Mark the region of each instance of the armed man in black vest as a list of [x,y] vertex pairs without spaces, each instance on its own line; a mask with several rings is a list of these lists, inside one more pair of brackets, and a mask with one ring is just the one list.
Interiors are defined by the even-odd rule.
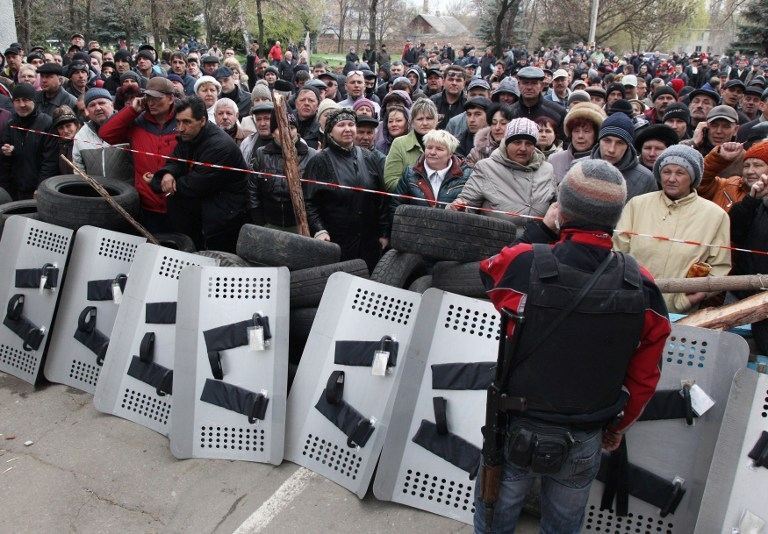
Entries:
[[513,533],[526,496],[536,476],[541,478],[541,533],[579,533],[591,485],[600,468],[601,450],[612,451],[620,446],[625,431],[636,421],[655,391],[660,375],[660,357],[671,328],[664,301],[650,274],[631,257],[612,251],[611,237],[626,199],[626,184],[620,172],[602,160],[588,160],[574,165],[561,182],[558,199],[541,222],[529,222],[521,242],[480,263],[481,276],[492,302],[501,313],[506,336],[501,340],[495,381],[489,389],[483,452],[484,459],[476,494],[475,532]]

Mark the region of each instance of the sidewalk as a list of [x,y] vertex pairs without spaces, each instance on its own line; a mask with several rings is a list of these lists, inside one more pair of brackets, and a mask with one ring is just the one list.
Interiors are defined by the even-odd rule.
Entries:
[[[37,390],[13,377],[0,372],[0,485],[4,493],[0,503],[0,532],[222,532],[318,532],[351,533],[368,532],[471,533],[469,525],[396,504],[377,501],[370,493],[363,501],[325,478],[285,461],[280,467],[248,462],[212,460],[177,460],[171,455],[166,438],[139,425],[95,411],[90,395],[62,385],[46,385]],[[535,520],[523,517],[518,531],[524,534],[538,531]]]

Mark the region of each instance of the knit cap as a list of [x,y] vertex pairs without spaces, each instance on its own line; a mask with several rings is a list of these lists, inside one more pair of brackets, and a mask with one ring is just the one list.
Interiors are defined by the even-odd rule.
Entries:
[[29,84],[25,83],[17,83],[13,88],[11,93],[13,100],[19,99],[34,100],[35,98],[35,90],[33,86]]
[[367,107],[371,109],[375,114],[375,108],[374,103],[370,100],[364,97],[360,97],[353,103],[352,107],[353,111],[357,112],[361,107]]
[[522,139],[527,139],[531,141],[535,144],[538,140],[539,131],[536,123],[526,118],[515,118],[508,123],[507,126],[505,138],[505,145],[515,140]]
[[665,122],[670,119],[678,119],[683,120],[686,124],[691,125],[691,120],[689,108],[685,104],[679,103],[674,103],[667,106],[665,113],[663,116],[662,122]]
[[768,141],[761,141],[763,142],[756,143],[745,153],[744,160],[751,158],[755,158],[759,159],[768,164]]
[[204,75],[197,80],[194,85],[194,92],[197,93],[198,88],[205,83],[210,83],[214,85],[217,89],[220,94],[221,90],[221,85],[218,80],[211,76]]
[[102,98],[112,101],[113,99],[112,95],[106,89],[100,88],[91,88],[87,90],[84,96],[84,103],[86,107],[94,100]]
[[251,98],[252,102],[257,99],[264,100],[272,100],[272,96],[271,91],[269,87],[266,82],[262,83],[257,82],[254,86],[251,92]]
[[568,223],[573,223],[577,222],[604,227],[614,228],[620,217],[624,205],[626,201],[627,191],[625,179],[618,169],[604,160],[585,159],[575,163],[566,174],[559,187],[558,200],[561,212]]
[[657,87],[653,94],[651,98],[652,102],[654,102],[660,96],[664,94],[669,95],[676,99],[677,99],[677,94],[673,88],[669,86],[665,85],[660,85],[662,86]]
[[696,150],[686,145],[671,145],[661,153],[657,159],[653,170],[656,181],[661,184],[661,171],[664,166],[672,164],[678,165],[684,168],[690,177],[692,181],[691,185],[692,189],[696,189],[701,182],[704,164],[702,155]]
[[611,136],[617,137],[622,140],[628,145],[632,145],[634,141],[634,126],[631,119],[625,113],[615,113],[604,120],[600,129],[598,140]]
[[339,105],[331,99],[325,98],[319,104],[316,116],[318,120],[324,113],[334,109],[339,109]]
[[570,93],[567,100],[567,104],[568,108],[577,103],[586,103],[591,101],[590,95],[584,90],[575,90]]

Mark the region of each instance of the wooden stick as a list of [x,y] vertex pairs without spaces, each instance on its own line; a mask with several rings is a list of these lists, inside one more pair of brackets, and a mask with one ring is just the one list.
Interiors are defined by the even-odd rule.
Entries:
[[113,209],[114,209],[136,229],[143,236],[151,243],[156,245],[160,245],[157,239],[142,225],[137,221],[121,206],[116,202],[101,184],[91,177],[79,170],[64,154],[59,157],[71,167],[75,174],[79,176],[101,195]]
[[299,234],[305,236],[310,236],[301,184],[297,152],[293,141],[291,137],[288,123],[286,103],[282,96],[274,92],[275,114],[277,119],[279,139],[285,164],[285,174]]
[[712,292],[742,290],[751,290],[755,291],[768,289],[768,275],[762,274],[756,274],[754,275],[718,276],[713,276],[693,278],[677,278],[659,279],[655,280],[656,284],[663,293],[681,293]]
[[748,324],[768,318],[768,292],[763,292],[732,304],[715,308],[708,308],[694,313],[674,323],[713,329],[727,329],[737,326]]

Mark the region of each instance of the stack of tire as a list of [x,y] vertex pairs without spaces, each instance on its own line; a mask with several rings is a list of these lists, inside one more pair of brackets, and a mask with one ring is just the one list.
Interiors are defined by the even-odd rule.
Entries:
[[486,298],[485,290],[479,275],[479,261],[494,255],[514,241],[516,236],[516,226],[510,221],[479,215],[418,206],[402,205],[396,211],[393,222],[390,244],[392,248],[382,256],[371,275],[373,281],[422,293],[431,286],[457,294],[477,298]]
[[323,293],[329,277],[336,272],[344,272],[366,278],[369,274],[365,262],[359,259],[340,262],[340,249],[337,244],[278,230],[247,224],[241,228],[237,245],[237,255],[251,265],[272,266],[286,266],[291,272],[290,303],[289,384],[294,375],[302,354]]
[[37,204],[35,200],[12,201],[10,194],[5,190],[0,187],[0,236],[2,236],[5,222],[11,215],[18,215],[36,219],[38,217],[37,212]]

